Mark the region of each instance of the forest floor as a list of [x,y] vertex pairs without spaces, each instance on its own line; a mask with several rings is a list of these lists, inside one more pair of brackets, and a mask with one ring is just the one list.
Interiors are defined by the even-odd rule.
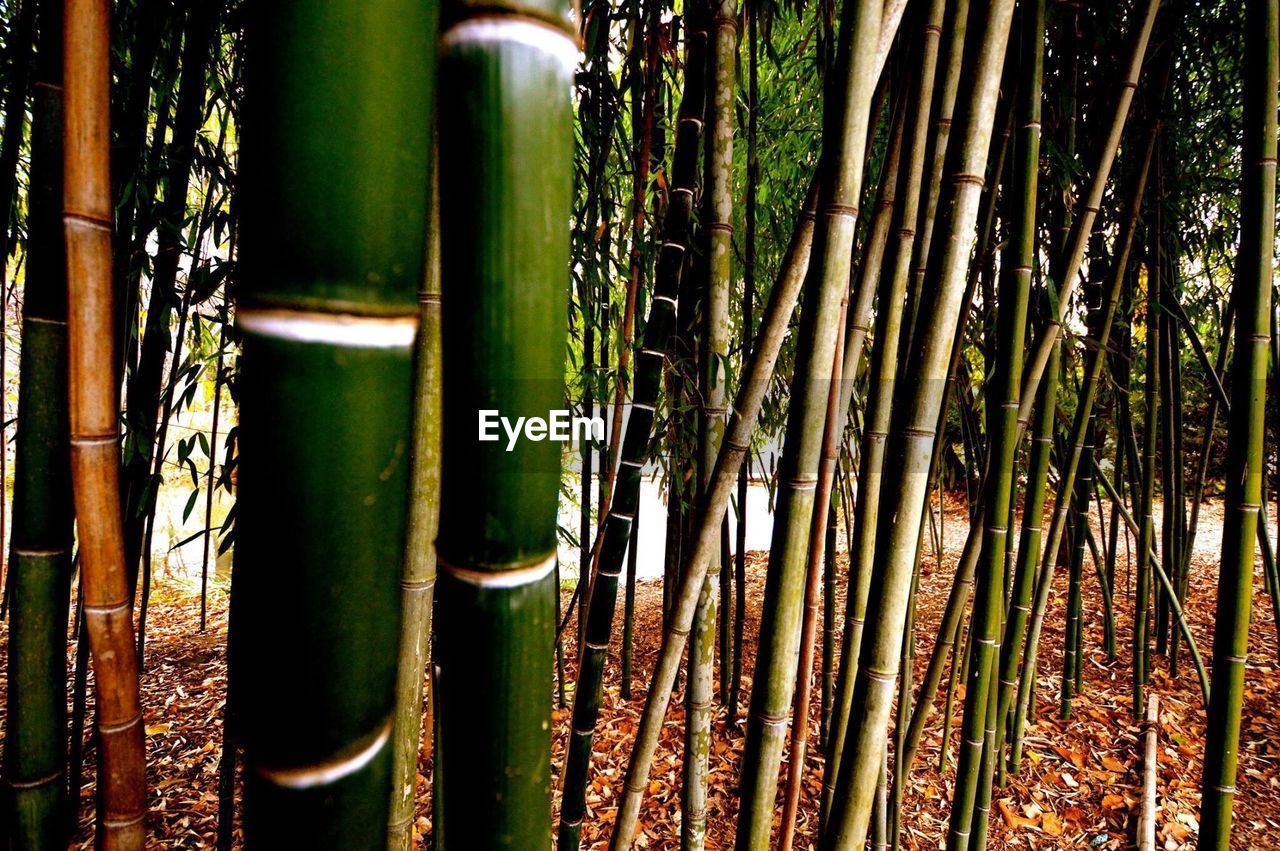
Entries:
[[[1086,565],[1084,684],[1069,721],[1059,719],[1058,700],[1062,655],[1066,571],[1060,571],[1041,643],[1037,723],[1028,729],[1023,770],[993,797],[991,848],[1132,848],[1141,792],[1140,726],[1131,717],[1130,595],[1117,593],[1118,657],[1109,662],[1103,644],[1101,595],[1091,567]],[[208,631],[199,632],[199,601],[185,584],[160,582],[153,593],[148,620],[148,648],[143,682],[149,762],[151,848],[207,848],[213,846],[217,820],[217,778],[225,688],[226,597],[218,590],[211,597]],[[1256,594],[1246,687],[1233,847],[1276,848],[1280,816],[1280,668],[1270,600],[1260,591]],[[1184,652],[1180,676],[1170,677],[1168,659],[1156,655],[1151,690],[1160,696],[1158,844],[1169,850],[1195,847],[1205,720],[1198,683]],[[638,587],[635,636],[636,670],[632,700],[622,700],[616,653],[606,668],[605,704],[598,729],[583,847],[603,850],[608,838],[650,672],[660,639],[661,587],[647,581]],[[739,718],[730,724],[719,705],[714,719],[708,822],[708,848],[731,848],[738,804],[736,790],[767,554],[749,553],[745,672]],[[938,771],[942,734],[941,697],[922,741],[902,810],[904,848],[944,848],[964,685],[960,683],[947,769]],[[642,813],[638,849],[678,849],[684,708],[678,693],[668,714]],[[928,545],[923,559],[915,647],[915,683],[920,684],[967,528],[963,498],[947,499],[941,569]],[[1209,663],[1223,504],[1205,503],[1193,558],[1189,614],[1197,643]],[[815,680],[810,744],[795,847],[808,851],[814,844],[823,757],[818,743],[819,691]],[[91,848],[94,772],[90,748],[80,798],[77,848]],[[430,833],[429,760],[424,757],[419,776],[417,833]],[[569,728],[569,709],[556,710],[554,761],[557,776]],[[1123,544],[1116,578],[1122,591],[1130,577],[1124,565]],[[6,686],[4,656],[0,653],[0,696]]]

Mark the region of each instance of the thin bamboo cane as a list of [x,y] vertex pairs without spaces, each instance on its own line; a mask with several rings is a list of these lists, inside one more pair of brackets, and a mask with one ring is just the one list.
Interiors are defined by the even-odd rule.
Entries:
[[[1160,561],[1153,547],[1147,551],[1156,580],[1160,582],[1166,593],[1170,594],[1175,600],[1172,606],[1174,618],[1183,638],[1187,642],[1190,654],[1200,683],[1203,705],[1208,708],[1210,695],[1210,684],[1207,671],[1185,613],[1172,592],[1173,587],[1169,575],[1161,565]],[[1104,472],[1100,468],[1094,471],[1099,482],[1117,506],[1129,529],[1136,535],[1138,531],[1138,524],[1120,502],[1120,497]]]
[[[703,499],[724,432],[729,329],[728,325],[731,276],[733,197],[732,191],[733,112],[737,48],[737,0],[721,0],[713,5],[709,59],[711,87],[706,100],[706,228],[708,272],[702,306],[703,325],[700,352],[700,400],[698,446],[698,500]],[[705,847],[714,668],[720,576],[727,575],[722,558],[713,557],[699,599],[689,653],[684,774],[682,792],[681,851],[700,851]],[[721,673],[728,670],[722,654]]]
[[1057,282],[1058,310],[1037,337],[1023,377],[1019,421],[1025,423],[1029,421],[1036,388],[1044,373],[1053,341],[1060,335],[1063,319],[1070,305],[1078,272],[1081,266],[1128,116],[1161,0],[1145,0],[1145,5],[1134,9],[1133,42],[1128,56],[1125,73],[1119,84],[1115,107],[1107,132],[1098,151],[1098,158],[1080,214],[1073,220],[1070,233],[1064,245],[1062,274]]
[[[1111,272],[1111,282],[1096,338],[1090,341],[1093,352],[1078,399],[1072,430],[1070,455],[1060,467],[1061,473],[1055,499],[1055,507],[1036,579],[1034,602],[1027,627],[1026,651],[1021,660],[1021,677],[1028,694],[1035,677],[1036,651],[1049,597],[1058,551],[1063,539],[1072,490],[1086,445],[1093,404],[1106,359],[1111,331],[1123,286],[1158,133],[1158,125],[1153,121],[1148,131],[1144,152],[1141,156]],[[1001,671],[1005,708],[997,710],[997,719],[1008,713],[1013,697],[1013,687],[1007,684],[1019,662],[1018,639],[1011,637],[1020,631],[1010,635],[1014,645],[1005,659],[1009,665]],[[1020,699],[1015,713],[1014,748],[1018,754],[1026,710]],[[1025,589],[1018,597],[1018,607],[1025,598]],[[1018,621],[1027,615],[1020,611]],[[1163,92],[1163,83],[1156,88]],[[1085,514],[1081,522],[1088,522]],[[1033,550],[1027,557],[1034,558]],[[1030,574],[1024,578],[1030,583]]]
[[[752,354],[756,289],[757,213],[757,195],[760,173],[757,145],[760,106],[759,89],[759,44],[757,34],[760,2],[749,0],[746,5],[748,53],[747,137],[746,186],[744,204],[744,242],[741,369],[744,375]],[[727,722],[731,728],[737,726],[742,686],[746,612],[746,546],[748,497],[751,471],[751,460],[748,454],[740,470],[737,491],[737,514],[735,565],[736,592],[734,625],[732,682],[727,709]]]
[[99,845],[109,851],[143,848],[146,795],[144,742],[131,614],[131,598],[124,556],[118,478],[118,427],[111,302],[111,244],[112,202],[109,179],[110,4],[101,0],[65,0],[63,33],[65,150],[63,196],[67,256],[71,467],[80,546],[84,616],[92,652],[95,677],[100,770]]
[[410,457],[410,499],[401,591],[402,616],[396,679],[396,702],[392,744],[391,795],[387,851],[406,850],[413,848],[413,830],[420,751],[430,746],[432,736],[429,725],[424,743],[424,682],[430,657],[431,624],[436,578],[435,548],[440,506],[441,426],[441,317],[438,176],[433,167],[429,199],[426,262],[418,294],[419,326],[414,357],[413,442]]
[[[949,848],[967,847],[970,836],[985,835],[987,814],[980,800],[989,794],[994,761],[992,751],[999,739],[997,700],[1001,624],[1006,592],[1002,578],[1006,558],[1019,437],[1017,406],[1020,397],[1024,349],[1033,267],[1036,263],[1036,219],[1044,45],[1044,4],[1043,0],[1022,10],[1020,75],[1024,63],[1029,64],[1030,84],[1023,84],[1018,113],[1020,151],[1010,195],[1013,199],[1013,234],[1008,243],[1001,275],[996,337],[996,357],[987,405],[989,462],[983,492],[983,535],[975,576],[974,613],[970,627],[971,645],[963,724],[948,841]],[[984,745],[988,723],[992,726],[990,742]]]
[[435,5],[400,0],[377,4],[295,0],[254,7],[247,22],[246,92],[241,153],[241,297],[236,319],[243,336],[236,562],[232,606],[231,685],[238,698],[234,731],[244,750],[244,832],[247,846],[315,845],[385,849],[387,843],[401,595],[408,509],[414,349],[418,323],[416,297],[424,267],[434,108]]
[[[22,351],[15,446],[13,518],[5,596],[10,608],[4,754],[4,834],[10,849],[40,849],[66,846],[66,831],[66,630],[72,569],[73,503],[68,439],[67,378],[67,269],[62,221],[63,168],[61,0],[42,3],[39,53],[33,74],[31,166],[27,208],[28,256],[22,308]],[[16,107],[25,115],[25,71],[16,68],[13,85],[24,88]],[[22,4],[30,18],[36,0],[27,0]],[[25,58],[15,54],[15,62],[25,65]],[[8,258],[6,250],[0,254],[0,265]],[[6,204],[3,231],[8,233]]]
[[1226,508],[1214,640],[1213,686],[1203,769],[1200,848],[1226,850],[1230,842],[1250,615],[1256,527],[1263,490],[1266,375],[1272,296],[1278,78],[1280,74],[1280,4],[1274,0],[1252,0],[1246,4],[1243,161],[1240,206],[1242,223],[1236,283],[1238,306],[1235,353],[1232,369],[1232,416],[1229,429]]

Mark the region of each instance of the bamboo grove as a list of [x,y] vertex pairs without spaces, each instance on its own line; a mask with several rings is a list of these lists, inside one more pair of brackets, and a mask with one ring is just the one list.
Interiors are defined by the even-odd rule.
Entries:
[[[189,609],[203,688],[222,696],[205,722],[208,845],[255,848],[792,850],[1018,847],[1004,797],[1082,716],[1100,672],[1121,695],[1116,741],[1187,683],[1198,831],[1184,848],[1258,846],[1252,796],[1268,794],[1241,766],[1262,687],[1254,680],[1280,629],[1280,339],[1275,276],[1280,0],[784,0],[276,0],[4,0],[0,33],[0,541],[6,546],[0,607],[0,848],[139,848],[173,844],[161,734],[169,731],[172,612]],[[1095,847],[1146,847],[1136,813],[1097,832]],[[1034,847],[1084,847],[1089,837],[1043,831]]]

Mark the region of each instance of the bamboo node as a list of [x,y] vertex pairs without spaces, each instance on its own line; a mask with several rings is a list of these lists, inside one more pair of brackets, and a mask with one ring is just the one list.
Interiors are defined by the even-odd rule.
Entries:
[[410,348],[416,336],[418,321],[417,315],[390,317],[313,311],[245,308],[238,309],[236,320],[242,331],[259,336],[301,342],[376,349]]
[[329,759],[306,766],[287,768],[275,768],[259,765],[254,765],[254,771],[262,778],[281,787],[296,789],[304,789],[331,784],[358,771],[370,763],[386,744],[390,737],[393,725],[392,719],[388,719],[363,744],[359,744],[349,752],[333,756]]
[[501,42],[518,44],[538,50],[557,60],[568,73],[572,73],[579,63],[580,51],[576,41],[566,32],[547,23],[531,18],[509,14],[497,15],[491,14],[464,20],[454,25],[441,34],[439,42],[442,56],[457,46]]
[[549,557],[531,564],[505,569],[484,570],[464,567],[439,559],[441,569],[457,580],[474,586],[490,588],[509,588],[532,584],[549,575],[555,568],[558,556],[553,552]]

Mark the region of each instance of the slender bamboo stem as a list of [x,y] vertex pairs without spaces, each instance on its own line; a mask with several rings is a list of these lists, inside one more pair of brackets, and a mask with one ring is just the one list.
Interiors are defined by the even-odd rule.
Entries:
[[131,614],[131,598],[123,546],[118,474],[118,428],[111,295],[112,202],[109,179],[110,4],[102,0],[66,0],[64,7],[64,221],[67,256],[71,467],[80,546],[83,604],[95,675],[100,771],[99,845],[108,851],[142,849],[145,839],[145,749]]
[[1201,848],[1226,850],[1230,843],[1252,591],[1254,545],[1264,474],[1265,391],[1272,295],[1276,154],[1278,66],[1280,62],[1280,4],[1273,0],[1251,0],[1246,5],[1243,162],[1240,206],[1242,223],[1236,281],[1238,310],[1232,380],[1232,419],[1229,427],[1226,507],[1214,643],[1213,683],[1202,785]]
[[419,327],[414,358],[413,441],[410,458],[410,499],[401,591],[402,618],[397,665],[395,719],[393,731],[391,801],[388,828],[388,851],[412,849],[419,755],[432,739],[430,728],[424,745],[424,682],[430,657],[431,624],[436,578],[435,547],[440,507],[442,330],[441,317],[438,175],[432,170],[425,267],[418,293]]
[[765,309],[749,363],[730,409],[730,419],[695,528],[696,532],[686,571],[679,581],[630,758],[624,789],[610,840],[610,851],[630,849],[636,832],[640,808],[661,729],[694,618],[698,596],[711,558],[719,554],[720,524],[712,520],[726,509],[747,450],[808,268],[816,217],[817,186],[811,186]]
[[[586,814],[586,798],[594,734],[603,695],[603,670],[616,607],[617,587],[638,507],[641,475],[647,455],[663,378],[670,380],[675,370],[665,370],[666,360],[673,348],[677,305],[688,253],[704,118],[706,78],[706,31],[701,28],[690,33],[686,48],[686,71],[671,166],[672,197],[663,224],[663,237],[655,271],[654,292],[635,369],[631,411],[625,426],[617,478],[600,539],[600,557],[589,599],[584,602],[588,630],[575,686],[571,733],[562,775],[562,792],[557,847],[560,851],[573,851],[579,847],[582,821]],[[676,543],[677,514],[673,489],[668,526],[668,545]],[[664,581],[664,594],[675,584]]]

